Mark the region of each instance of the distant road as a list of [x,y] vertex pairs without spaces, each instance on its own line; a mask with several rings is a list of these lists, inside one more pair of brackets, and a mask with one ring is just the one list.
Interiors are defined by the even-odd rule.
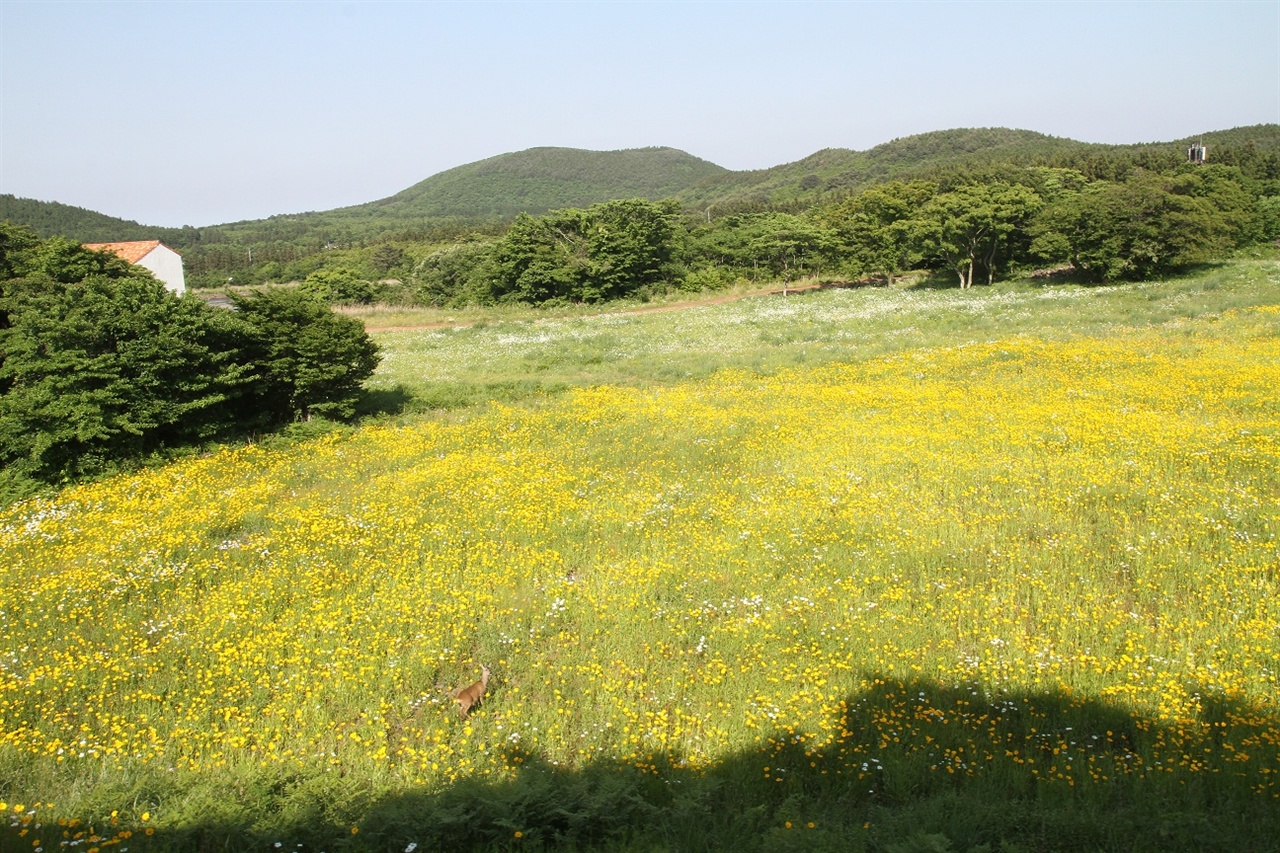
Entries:
[[200,295],[199,298],[203,299],[206,303],[212,306],[221,308],[234,309],[235,306],[230,297],[220,294],[213,294],[211,295]]
[[[703,306],[723,304],[750,297],[773,295],[783,296],[785,292],[774,285],[769,288],[738,292],[713,294],[704,298],[621,310],[603,310],[594,316],[629,315],[677,311]],[[386,332],[424,331],[448,328],[467,328],[480,321],[440,322],[416,325],[379,325],[377,316],[361,317],[368,331]],[[798,285],[786,289],[785,294],[793,295],[833,288],[847,288],[865,286],[868,282],[836,282],[832,283]]]

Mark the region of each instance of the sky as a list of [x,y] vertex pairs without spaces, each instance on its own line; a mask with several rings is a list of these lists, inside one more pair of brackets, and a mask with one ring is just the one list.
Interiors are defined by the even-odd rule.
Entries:
[[832,147],[862,150],[911,134],[962,127],[1014,127],[1089,142],[1117,144],[1176,140],[1213,130],[1280,121],[1280,0],[1156,2],[901,0],[894,2],[370,2],[110,2],[0,0],[0,193],[69,204],[156,226],[200,226],[363,203],[384,198],[445,169],[538,145],[603,150],[669,145],[734,170],[768,168]]

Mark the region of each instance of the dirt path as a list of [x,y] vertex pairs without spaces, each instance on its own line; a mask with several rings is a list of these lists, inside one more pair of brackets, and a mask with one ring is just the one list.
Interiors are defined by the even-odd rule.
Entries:
[[[693,300],[621,310],[607,311],[582,316],[597,317],[636,315],[686,310],[692,308],[724,304],[751,297],[783,295],[785,291],[772,287],[726,294],[721,294]],[[402,332],[468,328],[484,320],[452,322],[448,321],[416,325],[376,325],[376,318],[366,322],[366,329],[370,332]],[[785,294],[794,295],[823,289],[859,287],[863,282],[838,282],[821,284],[808,284],[787,288]]]

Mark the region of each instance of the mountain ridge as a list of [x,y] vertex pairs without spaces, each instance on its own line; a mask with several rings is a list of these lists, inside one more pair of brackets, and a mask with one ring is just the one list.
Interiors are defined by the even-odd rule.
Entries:
[[[552,208],[585,206],[603,200],[602,195],[658,198],[673,195],[698,180],[730,170],[672,147],[650,147],[607,151],[541,146],[492,157],[445,170],[389,197],[377,201],[337,210],[390,212],[407,209],[415,215],[456,216],[513,216],[521,212],[543,212]],[[484,188],[489,209],[480,209],[459,197],[466,193],[474,194],[476,184]],[[529,205],[520,202],[533,196],[540,210],[524,210]]]
[[608,151],[541,146],[486,158],[439,172],[393,195],[359,205],[205,226],[176,228],[152,226],[57,202],[0,195],[0,218],[31,226],[44,237],[60,234],[86,242],[131,239],[161,239],[177,248],[226,242],[239,244],[278,240],[346,238],[372,239],[446,223],[499,222],[523,212],[535,214],[566,207],[582,207],[619,198],[675,198],[694,210],[716,211],[811,204],[888,180],[924,175],[930,170],[990,167],[998,163],[1022,164],[1098,154],[1157,155],[1172,163],[1192,141],[1208,144],[1212,163],[1215,151],[1223,146],[1264,153],[1280,152],[1280,124],[1260,124],[1198,134],[1174,141],[1115,145],[1083,142],[1027,130],[1003,128],[960,128],[909,135],[861,151],[828,147],[793,162],[756,170],[733,171],[673,147],[656,146]]

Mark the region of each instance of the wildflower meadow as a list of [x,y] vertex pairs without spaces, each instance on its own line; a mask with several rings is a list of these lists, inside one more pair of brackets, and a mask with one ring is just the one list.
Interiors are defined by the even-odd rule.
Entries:
[[[906,344],[840,355],[840,338],[827,339],[822,360],[761,370],[730,364],[687,380],[594,384],[435,417],[390,418],[285,446],[240,445],[0,509],[0,781],[6,850],[842,849],[913,850],[1277,849],[1280,803],[1280,267],[1271,262],[1252,302],[1138,323],[1132,315],[1079,332],[1011,327],[917,342],[910,314],[896,320]],[[447,691],[478,679],[482,663],[493,671],[483,700],[464,721]],[[869,292],[806,295],[823,311],[894,295]],[[913,293],[932,312],[957,293]],[[382,372],[411,369],[393,345]]]

